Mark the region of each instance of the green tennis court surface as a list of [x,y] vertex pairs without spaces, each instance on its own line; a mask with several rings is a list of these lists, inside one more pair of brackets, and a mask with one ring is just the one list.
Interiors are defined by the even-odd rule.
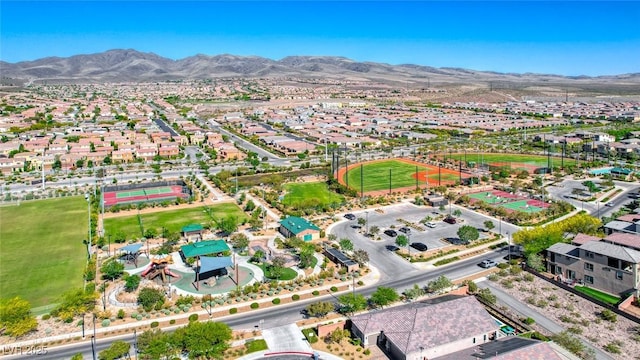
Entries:
[[153,188],[137,190],[125,191],[121,191],[116,193],[116,197],[118,199],[131,197],[151,195],[158,194],[172,193],[174,191],[169,187],[160,187],[156,188]]

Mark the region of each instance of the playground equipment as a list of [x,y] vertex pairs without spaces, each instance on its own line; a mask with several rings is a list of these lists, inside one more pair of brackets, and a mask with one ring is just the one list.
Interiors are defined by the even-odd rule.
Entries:
[[147,268],[140,274],[147,279],[151,280],[158,276],[161,276],[163,284],[167,282],[167,276],[176,278],[180,276],[170,271],[167,265],[173,261],[170,255],[157,255],[150,258],[151,262]]

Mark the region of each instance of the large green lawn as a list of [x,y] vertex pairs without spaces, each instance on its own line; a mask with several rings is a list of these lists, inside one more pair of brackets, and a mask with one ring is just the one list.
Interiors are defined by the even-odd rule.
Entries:
[[[441,156],[446,159],[465,160],[471,162],[488,164],[500,162],[507,162],[531,164],[540,167],[547,167],[547,156],[539,155],[512,154],[500,153],[477,153],[467,152],[465,157],[464,153],[445,154]],[[550,158],[552,166],[560,166],[563,160],[559,157],[553,156]],[[564,157],[564,165],[571,165],[575,164],[575,159]]]
[[[240,223],[248,218],[246,215],[235,203],[225,203],[216,205],[163,211],[145,214],[141,214],[142,222],[144,230],[154,228],[159,235],[162,231],[163,226],[169,233],[176,232],[180,232],[183,226],[190,224],[197,223],[203,225],[209,224],[214,219],[221,219],[231,216],[235,216]],[[115,234],[119,232],[126,234],[126,239],[133,239],[142,237],[140,226],[137,215],[106,219],[104,222],[105,229],[107,234]]]
[[87,203],[83,197],[65,198],[21,202],[19,206],[0,207],[0,297],[5,298],[19,296],[29,301],[33,307],[42,307],[56,302],[62,293],[73,288],[81,287],[83,283],[83,273],[87,258],[86,246],[82,241],[88,237],[88,215]]
[[[379,162],[365,163],[361,166],[363,175],[362,182],[363,186],[361,188],[361,167],[357,166],[349,171],[343,180],[346,182],[348,177],[348,186],[356,191],[361,192],[363,187],[365,192],[372,191],[385,190],[389,190],[390,174],[391,169],[391,189],[416,186],[416,178],[413,176],[416,174],[416,165],[396,160],[388,160]],[[438,172],[430,167],[427,172],[431,184],[438,181]],[[457,181],[459,177],[453,174],[441,172],[441,181]],[[427,167],[417,165],[417,171],[424,173]],[[425,185],[424,181],[418,181],[418,185]]]
[[322,206],[329,205],[333,203],[338,204],[342,204],[344,201],[344,197],[329,190],[327,184],[323,182],[314,182],[310,183],[291,183],[284,186],[287,192],[282,201],[285,204],[295,208],[305,207],[313,203],[313,206]]

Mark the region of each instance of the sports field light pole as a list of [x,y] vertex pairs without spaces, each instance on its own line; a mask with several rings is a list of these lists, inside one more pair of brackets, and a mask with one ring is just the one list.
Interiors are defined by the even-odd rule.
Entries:
[[91,231],[91,213],[90,206],[91,208],[90,194],[86,192],[85,196],[88,206],[88,241],[87,243],[88,249],[87,248],[89,260],[91,257],[92,238]]

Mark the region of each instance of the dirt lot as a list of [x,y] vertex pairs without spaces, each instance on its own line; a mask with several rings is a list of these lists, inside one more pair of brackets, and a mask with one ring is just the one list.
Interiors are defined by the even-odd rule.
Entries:
[[[620,316],[613,322],[602,318],[601,313],[603,308],[591,302],[553,285],[528,273],[522,273],[515,275],[499,276],[495,283],[512,296],[528,306],[546,316],[570,331],[578,335],[595,346],[607,352],[615,359],[640,359],[640,338],[639,325]],[[616,354],[616,347],[620,352]]]

